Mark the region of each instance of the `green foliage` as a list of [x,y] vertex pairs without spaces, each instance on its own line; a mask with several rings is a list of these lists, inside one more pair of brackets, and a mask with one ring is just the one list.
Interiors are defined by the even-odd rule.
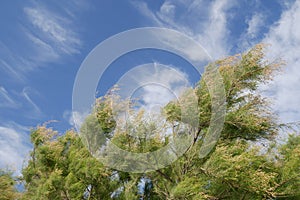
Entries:
[[279,178],[278,183],[274,189],[278,197],[286,198],[288,197],[291,199],[299,199],[300,197],[300,190],[299,192],[300,184],[300,136],[290,135],[288,142],[284,145],[280,147],[279,146],[280,155],[281,155],[278,161],[280,176],[277,178]]
[[84,145],[85,145],[92,154],[95,154],[99,148],[106,144],[105,143],[107,139],[106,139],[109,135],[109,133],[103,131],[102,127],[101,126],[95,113],[90,114],[92,115],[87,116],[84,122],[81,127],[80,132],[80,136]]
[[114,136],[112,140],[113,143],[123,149],[129,151],[141,153],[144,152],[152,152],[158,149],[164,145],[162,141],[163,136],[162,134],[167,130],[163,125],[159,126],[159,121],[152,119],[146,119],[145,116],[144,110],[140,110],[137,114],[133,115],[130,120],[126,120],[123,125],[117,127],[114,133]]
[[105,104],[110,102],[99,102],[97,106],[96,107],[97,110],[96,111],[97,118],[101,128],[102,129],[104,133],[109,133],[115,128],[116,124],[116,122],[113,117],[112,108],[110,107]]
[[278,125],[276,123],[274,114],[269,109],[267,100],[264,98],[256,91],[259,85],[266,83],[271,80],[275,73],[279,70],[282,65],[282,61],[278,60],[279,61],[268,63],[264,58],[263,45],[259,44],[254,47],[249,51],[243,54],[230,57],[223,60],[217,61],[223,80],[226,92],[227,112],[222,137],[230,139],[237,138],[243,138],[249,140],[254,140],[262,138],[269,138],[276,134]]
[[[125,108],[130,107],[130,102],[121,100],[113,92],[97,100],[94,111],[86,118],[78,135],[71,130],[60,136],[54,131],[43,126],[32,131],[31,140],[34,146],[28,164],[23,170],[23,176],[25,183],[25,191],[20,199],[165,199],[171,200],[184,199],[215,199],[300,199],[300,136],[291,135],[287,143],[282,145],[277,145],[273,139],[280,127],[276,122],[276,117],[268,106],[268,101],[259,95],[257,90],[260,85],[269,82],[283,63],[279,60],[275,62],[267,62],[264,57],[263,45],[257,45],[249,51],[241,55],[232,56],[215,62],[223,79],[227,100],[225,122],[218,144],[206,158],[199,158],[199,150],[209,127],[212,114],[212,104],[207,79],[201,79],[196,88],[186,91],[177,101],[169,102],[162,111],[165,118],[150,118],[144,110],[129,109],[130,119],[121,118]],[[153,152],[168,144],[175,137],[184,137],[191,134],[194,140],[186,152],[171,165],[155,171],[144,173],[133,173],[123,172],[108,168],[91,155],[101,151],[110,150],[110,145],[114,144],[122,149],[136,153]],[[0,189],[14,195],[13,181],[9,175],[0,175]],[[109,157],[119,157],[118,166],[128,166],[134,164],[124,158],[111,152],[106,152]],[[273,144],[266,151],[261,145],[256,146],[252,141],[257,141],[265,139]],[[139,188],[142,179],[145,184],[143,188]],[[3,199],[16,198],[3,196]],[[146,163],[133,163],[137,165],[143,165]],[[195,102],[198,108],[194,107]]]
[[53,135],[42,142],[36,143],[34,139],[33,144],[39,144],[35,146],[31,154],[31,158],[27,167],[23,169],[23,175],[26,182],[25,186],[26,191],[22,199],[97,199],[101,198],[108,199],[115,188],[115,184],[110,178],[111,171],[103,167],[104,166],[89,154],[88,150],[83,145],[79,137],[74,132],[70,131],[64,135],[59,137],[56,137],[52,130],[44,127],[39,127],[31,133],[37,136],[32,138],[40,138],[44,135]]
[[0,200],[8,200],[17,199],[19,195],[14,187],[16,183],[12,176],[12,174],[13,173],[1,170],[0,171]]

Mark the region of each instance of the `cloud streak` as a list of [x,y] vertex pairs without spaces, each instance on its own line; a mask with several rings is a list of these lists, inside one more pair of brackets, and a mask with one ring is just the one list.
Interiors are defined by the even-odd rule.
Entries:
[[0,99],[1,105],[0,103],[0,108],[3,107],[7,108],[8,107],[16,107],[17,104],[16,103],[12,98],[5,88],[2,86],[0,86]]
[[20,34],[14,40],[20,45],[16,47],[14,43],[7,42],[5,43],[0,41],[0,70],[4,72],[18,82],[26,83],[28,74],[34,70],[44,67],[51,63],[60,62],[67,56],[79,54],[82,46],[82,42],[80,39],[79,34],[75,31],[74,22],[76,20],[72,15],[72,9],[77,13],[78,11],[74,5],[76,1],[72,2],[66,3],[69,7],[67,9],[68,13],[54,11],[54,10],[47,7],[45,3],[34,3],[29,6],[24,7],[23,11],[24,11],[25,18],[15,27]]
[[42,113],[40,109],[37,105],[31,98],[29,94],[30,92],[30,88],[27,87],[22,90],[22,95],[32,107],[34,112],[35,114],[36,112],[36,115],[40,116]]
[[[20,91],[8,90],[4,87],[0,85],[0,113],[8,114],[12,114],[18,112],[19,115],[14,120],[21,119],[25,120],[30,119],[30,120],[35,119],[43,120],[44,114],[37,104],[36,102],[38,97],[40,96],[39,93],[30,87],[25,87]],[[0,115],[0,119],[2,123],[9,120],[2,118],[6,116],[4,115]]]
[[[52,41],[52,47],[55,47],[55,49],[67,54],[75,54],[80,52],[79,49],[81,42],[76,33],[72,30],[70,26],[71,22],[65,17],[59,15],[49,10],[48,10],[41,6],[36,6],[34,7],[24,7],[24,11],[30,22],[39,32],[39,33],[34,40],[39,40],[39,43],[46,44],[51,45]],[[29,36],[32,38],[34,38],[33,36]]]
[[[156,25],[175,29],[186,34],[193,38],[201,44],[214,59],[222,57],[228,53],[230,48],[228,41],[228,36],[230,32],[227,26],[228,24],[229,13],[227,12],[230,8],[234,7],[236,3],[234,0],[214,1],[209,2],[203,1],[184,1],[176,0],[174,1],[166,0],[161,6],[159,11],[156,12],[149,9],[145,2],[135,1],[134,5],[143,15],[147,17]],[[185,13],[181,11],[185,9]]]

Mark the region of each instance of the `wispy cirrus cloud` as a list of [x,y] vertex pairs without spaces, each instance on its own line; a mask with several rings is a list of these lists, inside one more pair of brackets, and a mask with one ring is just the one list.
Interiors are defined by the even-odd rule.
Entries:
[[20,115],[16,118],[25,120],[28,119],[42,119],[44,116],[44,114],[37,103],[39,99],[40,101],[40,96],[39,92],[34,89],[30,87],[24,87],[21,91],[11,90],[8,89],[2,86],[0,86],[0,111],[2,115],[0,115],[0,121],[2,122],[9,121],[8,119],[4,119],[5,115],[3,114],[16,113],[16,110]]
[[24,11],[30,22],[36,29],[39,33],[35,36],[30,34],[30,39],[35,41],[42,46],[46,44],[50,45],[51,47],[60,52],[68,54],[75,54],[80,52],[79,49],[81,42],[76,32],[72,30],[71,21],[66,17],[64,17],[52,11],[51,11],[40,5],[37,5],[33,7],[24,7]]
[[175,29],[184,33],[193,38],[201,44],[214,59],[227,55],[232,45],[228,43],[228,36],[230,32],[227,26],[230,15],[227,11],[236,5],[236,0],[212,1],[186,1],[174,0],[176,1],[166,0],[161,6],[158,11],[153,11],[148,7],[146,2],[140,1],[134,1],[133,4],[143,15],[147,17],[156,25]]
[[16,107],[17,103],[15,102],[11,96],[3,86],[0,86],[0,99],[1,105],[0,103],[0,108],[2,107],[3,109],[3,107],[7,108]]
[[79,35],[76,31],[77,29],[74,23],[76,15],[71,13],[78,13],[78,8],[74,5],[81,1],[71,1],[66,4],[66,9],[58,11],[51,8],[45,3],[39,2],[35,2],[24,7],[23,11],[24,17],[15,27],[20,34],[15,39],[17,44],[7,41],[0,41],[0,70],[2,71],[19,82],[25,82],[29,72],[30,72],[41,67],[49,65],[51,63],[60,62],[66,58],[64,57],[79,54],[82,46],[82,42]]
[[43,114],[40,108],[39,107],[34,101],[31,96],[31,95],[33,92],[37,94],[35,95],[39,94],[37,92],[33,90],[29,87],[25,87],[25,89],[24,87],[21,93],[21,96],[26,100],[30,108],[31,116],[31,117],[35,118],[37,117],[41,117]]

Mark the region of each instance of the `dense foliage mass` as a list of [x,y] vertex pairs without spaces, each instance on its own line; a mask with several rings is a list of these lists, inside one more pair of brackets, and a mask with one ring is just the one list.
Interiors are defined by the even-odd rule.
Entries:
[[12,173],[10,172],[0,170],[0,199],[2,200],[6,200],[17,199],[19,196],[15,187],[14,188],[15,181],[12,177]]
[[[132,115],[130,122],[118,121],[116,116],[117,106],[113,106],[112,101],[116,99],[113,95],[108,95],[98,100],[93,113],[86,118],[79,135],[73,131],[68,131],[62,135],[41,125],[31,132],[31,140],[34,147],[28,164],[23,170],[23,180],[25,184],[25,191],[17,194],[12,186],[13,180],[9,174],[0,173],[0,189],[1,199],[132,199],[222,199],[300,199],[300,136],[291,135],[286,143],[278,145],[274,139],[282,125],[277,124],[275,116],[268,106],[268,101],[257,92],[258,86],[271,80],[274,74],[282,66],[282,61],[267,62],[264,57],[263,45],[257,45],[249,51],[241,55],[232,56],[216,62],[222,75],[226,93],[226,109],[225,123],[219,140],[215,148],[204,158],[199,158],[199,150],[209,127],[211,115],[211,98],[205,81],[201,80],[194,90],[198,97],[199,112],[197,117],[199,121],[198,127],[191,129],[186,128],[189,123],[182,120],[181,115],[181,105],[184,100],[185,96],[180,97],[182,102],[176,101],[168,103],[162,112],[166,120],[154,118],[150,120],[145,117],[145,111],[141,110]],[[91,155],[113,143],[125,150],[136,152],[153,152],[169,143],[173,137],[180,137],[181,134],[192,134],[194,140],[183,156],[167,167],[154,171],[142,173],[130,173],[108,168]],[[119,165],[130,165],[122,159]],[[265,143],[266,147],[260,143]]]

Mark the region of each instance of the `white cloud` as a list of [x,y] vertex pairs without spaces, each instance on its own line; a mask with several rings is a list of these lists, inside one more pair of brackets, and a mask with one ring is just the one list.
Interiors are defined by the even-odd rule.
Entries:
[[29,144],[29,137],[25,137],[27,136],[24,130],[29,130],[24,127],[18,125],[13,127],[7,126],[0,126],[0,168],[4,168],[8,167],[9,169],[14,170],[17,175],[21,175],[21,170],[24,162],[24,158],[29,156],[28,155],[29,151],[31,147]]
[[0,67],[3,71],[4,72],[10,76],[12,76],[16,78],[18,80],[22,82],[24,81],[24,78],[22,74],[17,72],[13,66],[9,64],[5,61],[1,59],[0,60]]
[[266,19],[266,15],[263,13],[259,13],[255,12],[251,17],[251,18],[245,20],[245,22],[247,25],[248,26],[246,30],[242,33],[240,37],[237,45],[239,49],[239,50],[244,51],[249,49],[259,42],[257,38],[261,36],[260,32],[261,33],[262,28],[266,25],[265,23]]
[[167,1],[161,6],[160,11],[160,13],[164,14],[162,15],[167,15],[173,18],[174,18],[176,6],[171,3],[172,2]]
[[1,105],[0,103],[0,108],[3,107],[9,108],[11,107],[15,108],[13,107],[17,107],[17,104],[10,95],[7,91],[3,86],[0,86],[0,99]]
[[23,33],[22,37],[16,38],[16,43],[22,46],[26,46],[26,51],[18,46],[14,46],[9,43],[4,43],[0,41],[0,68],[4,72],[13,77],[18,81],[25,82],[26,80],[27,73],[53,62],[61,61],[65,55],[72,55],[80,53],[80,50],[82,43],[73,25],[74,17],[71,17],[72,11],[78,12],[75,4],[82,1],[75,1],[73,2],[69,2],[65,8],[67,9],[69,14],[59,13],[49,9],[41,3],[33,3],[33,5],[29,7],[25,7],[24,11],[26,18],[23,19],[21,24],[18,24],[16,31]]
[[35,52],[40,56],[36,57],[36,61],[43,63],[59,59],[60,56],[59,55],[57,51],[49,44],[47,44],[47,43],[36,36],[27,31],[24,31],[28,37],[34,45]]
[[42,113],[40,109],[37,105],[32,99],[30,96],[30,92],[34,91],[30,88],[28,87],[24,87],[26,88],[23,88],[21,95],[22,93],[22,95],[27,101],[31,106],[33,108],[32,113],[33,114],[37,116],[40,116]]
[[[60,51],[64,53],[69,54],[79,53],[79,49],[81,42],[78,37],[76,33],[74,32],[70,26],[70,22],[68,19],[57,14],[40,6],[34,7],[28,7],[24,8],[24,11],[31,23],[40,31],[38,34],[39,38],[34,40],[41,44],[41,39],[42,41],[43,47],[45,43],[50,45]],[[30,39],[37,38],[30,36]]]
[[191,87],[187,75],[183,72],[173,66],[167,66],[157,63],[149,63],[134,68],[129,71],[121,77],[117,84],[120,88],[118,94],[124,99],[138,99],[144,109],[148,111],[157,111],[171,101],[177,99],[184,90]]
[[246,21],[248,25],[247,32],[246,30],[247,37],[251,38],[249,39],[255,38],[264,24],[265,16],[261,13],[255,13],[252,17],[251,19]]
[[275,102],[274,109],[276,109],[280,116],[283,121],[286,122],[299,121],[300,113],[300,106],[299,102],[300,98],[300,69],[299,71],[300,61],[299,57],[300,53],[300,26],[299,22],[300,18],[300,1],[296,1],[289,9],[282,13],[281,17],[277,23],[271,27],[269,32],[263,42],[271,44],[271,47],[267,50],[268,56],[271,60],[280,57],[286,61],[287,65],[282,74],[276,77],[273,85],[269,90]]
[[[21,82],[24,82],[25,78],[23,74],[25,68],[29,70],[33,69],[31,65],[26,66],[24,65],[26,64],[21,62],[21,57],[12,52],[12,50],[6,45],[2,42],[0,40],[0,65],[1,73],[8,75],[9,77],[13,77],[17,80]],[[3,79],[5,78],[4,76]]]
[[67,121],[70,125],[74,127],[78,130],[80,130],[81,125],[83,124],[86,118],[89,114],[88,112],[82,113],[75,111],[65,110],[63,113],[63,119]]
[[[157,12],[150,10],[145,2],[134,2],[135,7],[143,14],[151,20],[156,25],[175,29],[192,37],[201,44],[214,59],[216,59],[228,54],[230,47],[227,40],[230,33],[227,26],[229,13],[227,11],[235,5],[235,0],[218,0],[210,2],[202,1],[182,1],[178,0],[172,1],[167,0],[162,5],[159,11]],[[185,12],[176,10],[177,6],[182,8],[179,9]]]
[[209,19],[205,26],[203,27],[204,31],[203,34],[198,34],[199,41],[203,43],[204,47],[206,47],[208,51],[212,56],[212,57],[216,59],[217,58],[223,57],[228,54],[230,48],[230,44],[229,44],[227,39],[230,32],[228,28],[227,29],[228,12],[227,12],[235,3],[234,1],[226,0],[220,1],[220,0],[213,3],[212,2],[209,12]]
[[[36,103],[36,98],[40,96],[40,95],[37,91],[30,87],[24,87],[21,91],[9,90],[2,86],[0,86],[0,112],[16,112],[16,110],[22,110],[23,116],[27,118],[34,119],[40,119],[42,118],[44,114]],[[5,116],[0,116],[0,117],[4,117]],[[3,120],[5,119],[0,119]]]
[[155,13],[154,13],[150,10],[145,2],[135,1],[132,2],[132,3],[135,8],[142,14],[154,22],[155,25],[159,26],[163,26],[163,24],[157,17]]

